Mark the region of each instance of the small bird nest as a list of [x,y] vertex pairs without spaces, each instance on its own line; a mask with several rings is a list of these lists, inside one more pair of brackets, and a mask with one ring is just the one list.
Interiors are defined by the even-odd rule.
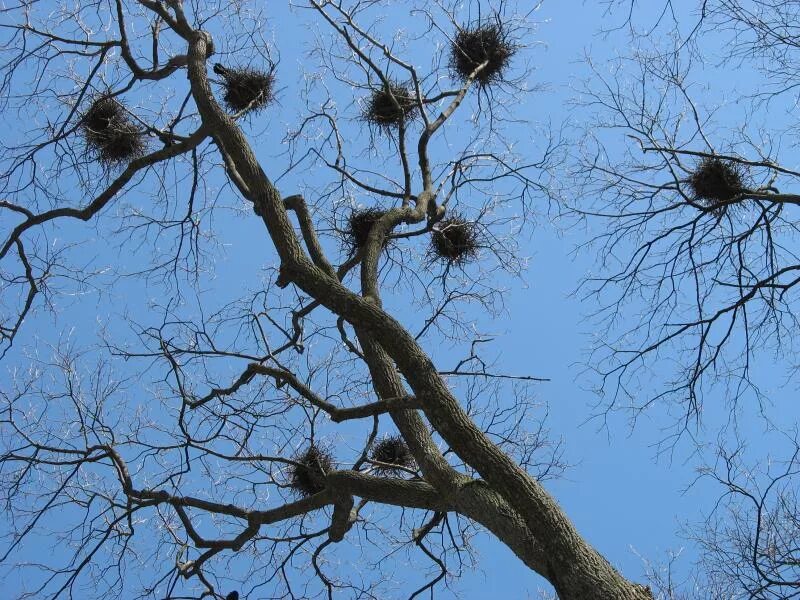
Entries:
[[[365,246],[367,242],[371,229],[375,222],[385,214],[384,210],[376,208],[369,208],[365,209],[354,209],[350,214],[347,221],[346,234],[351,247],[355,251]],[[386,244],[386,240],[384,240],[384,245]]]
[[251,68],[228,68],[218,63],[213,66],[214,72],[222,77],[224,91],[223,100],[230,112],[237,113],[247,110],[254,112],[264,108],[274,99],[274,88],[275,78],[272,66],[268,72]]
[[324,478],[333,468],[333,461],[330,453],[316,445],[312,444],[304,451],[294,457],[295,464],[289,467],[289,487],[302,497],[308,497],[325,489]]
[[460,28],[451,44],[449,66],[452,72],[462,81],[466,81],[473,72],[482,64],[487,63],[476,75],[475,80],[482,87],[503,80],[505,71],[517,49],[499,22],[478,24],[471,27]]
[[415,467],[415,461],[407,445],[400,435],[386,437],[378,442],[373,449],[371,457],[372,460],[384,464],[375,465],[375,470],[378,474],[385,475],[395,474],[403,468],[412,469]]
[[476,257],[479,247],[479,238],[475,224],[457,215],[455,215],[439,222],[432,233],[429,254],[433,260],[441,260],[448,263],[461,265]]
[[362,115],[364,120],[385,130],[390,130],[397,127],[402,123],[414,118],[418,109],[416,94],[408,87],[391,81],[389,85],[372,91],[370,98],[367,102]]
[[144,133],[131,119],[125,108],[119,101],[112,97],[104,95],[96,98],[81,118],[80,123],[87,145],[100,161],[107,164],[114,164],[127,161],[143,155],[146,149],[146,144]]
[[712,206],[716,204],[729,202],[746,190],[743,180],[743,174],[739,165],[735,162],[714,157],[705,157],[699,163],[689,179],[688,183],[695,201],[706,206]]

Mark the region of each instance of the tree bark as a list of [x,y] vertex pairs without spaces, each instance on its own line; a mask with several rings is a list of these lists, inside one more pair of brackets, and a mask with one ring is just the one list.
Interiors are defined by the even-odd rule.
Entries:
[[[279,193],[262,169],[241,130],[214,100],[207,77],[206,60],[210,52],[210,35],[202,31],[192,31],[186,35],[189,46],[188,72],[193,95],[203,120],[224,156],[226,164],[232,165],[248,191],[248,197],[263,220],[280,259],[282,274],[304,292],[363,332],[360,338],[373,356],[369,364],[379,396],[396,397],[405,393],[392,362],[421,402],[425,416],[458,456],[477,471],[485,481],[468,484],[467,488],[487,486],[496,496],[460,490],[459,474],[451,471],[432,449],[419,416],[409,410],[391,415],[421,461],[425,474],[442,493],[460,498],[464,513],[482,523],[531,567],[551,583],[562,600],[645,600],[653,598],[648,589],[628,581],[582,538],[559,506],[540,484],[491,442],[469,417],[449,390],[429,358],[403,326],[379,307],[378,303],[355,294],[310,261],[303,251]],[[512,526],[524,526],[522,537]]]

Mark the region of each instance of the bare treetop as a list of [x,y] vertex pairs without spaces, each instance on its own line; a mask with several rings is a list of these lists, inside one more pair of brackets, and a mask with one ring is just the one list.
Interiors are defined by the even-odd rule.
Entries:
[[673,419],[658,449],[674,450],[678,440],[691,440],[701,454],[710,451],[716,459],[701,470],[700,481],[714,481],[722,495],[699,526],[688,527],[688,536],[700,551],[696,578],[682,586],[670,579],[671,568],[650,571],[655,585],[665,597],[793,598],[799,589],[796,514],[798,489],[796,396],[798,304],[796,296],[800,279],[800,248],[797,243],[798,204],[797,117],[797,3],[780,0],[689,0],[658,3],[608,2],[627,9],[618,32],[625,32],[630,47],[609,65],[590,61],[593,72],[582,92],[583,107],[594,116],[581,133],[581,144],[573,165],[576,187],[566,188],[573,216],[596,232],[587,246],[598,258],[598,268],[579,290],[597,306],[594,316],[601,329],[589,362],[600,394],[599,413],[622,409],[635,421],[647,411]]
[[[539,377],[498,369],[485,349],[490,341],[464,308],[470,303],[496,315],[503,297],[495,276],[521,269],[514,237],[536,201],[548,201],[547,170],[560,157],[557,137],[543,134],[538,157],[516,157],[508,125],[517,96],[526,89],[529,14],[515,14],[508,5],[429,3],[387,7],[405,25],[380,20],[388,4],[370,1],[297,3],[291,12],[260,13],[259,4],[111,0],[51,6],[29,1],[4,10],[3,113],[15,132],[2,152],[2,340],[4,357],[16,370],[2,390],[2,489],[9,516],[2,564],[23,569],[19,596],[60,597],[83,595],[162,598],[349,597],[417,596],[442,587],[471,565],[470,538],[487,529],[564,598],[640,599],[653,597],[645,587],[631,583],[587,543],[542,485],[562,470],[559,443],[549,440],[530,388]],[[307,67],[285,59],[295,41],[280,34],[304,26],[313,40]],[[20,557],[41,539],[64,546],[45,561],[26,562]],[[253,268],[232,269],[219,258],[228,245],[232,254]],[[401,552],[419,566],[410,571],[394,558]],[[86,299],[96,302],[98,317],[86,319]],[[49,308],[55,332],[40,325]],[[73,317],[82,335],[69,337]],[[414,310],[392,312],[399,300]]]

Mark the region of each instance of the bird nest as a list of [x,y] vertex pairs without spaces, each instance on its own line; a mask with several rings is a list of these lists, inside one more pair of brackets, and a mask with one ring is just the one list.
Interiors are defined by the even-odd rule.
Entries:
[[307,497],[322,491],[325,487],[324,478],[333,468],[333,461],[329,452],[312,443],[306,450],[294,457],[295,464],[289,466],[289,487],[301,497]]
[[401,123],[407,122],[415,117],[418,109],[418,103],[415,93],[408,87],[391,81],[387,86],[372,91],[364,109],[362,115],[365,121],[387,131],[399,127]]
[[[350,214],[347,221],[345,234],[353,251],[356,251],[364,247],[367,242],[371,230],[376,221],[385,214],[385,210],[374,208],[369,208],[365,209],[354,209]],[[387,242],[384,239],[384,246]]]
[[460,80],[465,81],[472,75],[479,66],[485,63],[483,67],[475,76],[475,81],[481,86],[486,86],[498,82],[503,81],[505,72],[517,48],[499,22],[478,24],[470,27],[459,28],[451,44],[449,66],[451,70]]
[[432,233],[429,255],[433,260],[440,260],[448,263],[461,265],[476,257],[480,245],[476,225],[460,216],[455,215],[439,222]]
[[213,66],[214,72],[221,76],[224,90],[223,100],[229,111],[236,113],[246,111],[255,112],[267,106],[274,98],[274,87],[275,79],[273,68],[267,71],[250,68],[228,68],[218,63]]
[[688,180],[689,186],[695,201],[705,206],[711,206],[732,201],[746,189],[743,180],[743,174],[739,165],[735,162],[714,157],[706,157],[701,160]]
[[106,95],[95,98],[81,118],[80,123],[87,146],[97,159],[106,164],[114,164],[127,161],[143,155],[146,149],[146,142],[144,133],[131,119],[125,108],[119,101],[112,97]]
[[379,464],[375,465],[375,470],[378,474],[385,475],[394,474],[405,469],[413,469],[415,466],[415,461],[407,445],[400,435],[386,437],[378,442],[374,447],[372,452],[371,459]]

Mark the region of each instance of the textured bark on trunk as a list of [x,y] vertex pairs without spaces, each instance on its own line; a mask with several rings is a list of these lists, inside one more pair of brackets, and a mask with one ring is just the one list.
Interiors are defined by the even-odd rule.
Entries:
[[[188,69],[192,92],[205,125],[209,128],[234,182],[261,215],[280,258],[282,276],[337,315],[344,317],[359,333],[377,393],[382,399],[406,394],[399,372],[422,404],[425,416],[458,456],[477,471],[484,481],[473,481],[449,468],[432,442],[422,419],[414,411],[397,411],[392,416],[417,457],[427,479],[465,515],[484,525],[512,550],[531,568],[551,582],[562,600],[652,600],[648,589],[628,581],[582,538],[562,510],[538,481],[531,477],[487,438],[460,406],[429,358],[403,326],[380,308],[378,301],[355,294],[324,270],[314,265],[303,251],[279,194],[260,166],[242,132],[215,102],[207,79],[206,60],[211,37],[199,30],[185,34],[190,47]],[[419,213],[413,208],[404,209],[409,220],[421,220],[427,207],[421,205]],[[375,286],[368,273],[362,272],[362,284],[365,289]],[[419,197],[431,199],[424,193]]]

